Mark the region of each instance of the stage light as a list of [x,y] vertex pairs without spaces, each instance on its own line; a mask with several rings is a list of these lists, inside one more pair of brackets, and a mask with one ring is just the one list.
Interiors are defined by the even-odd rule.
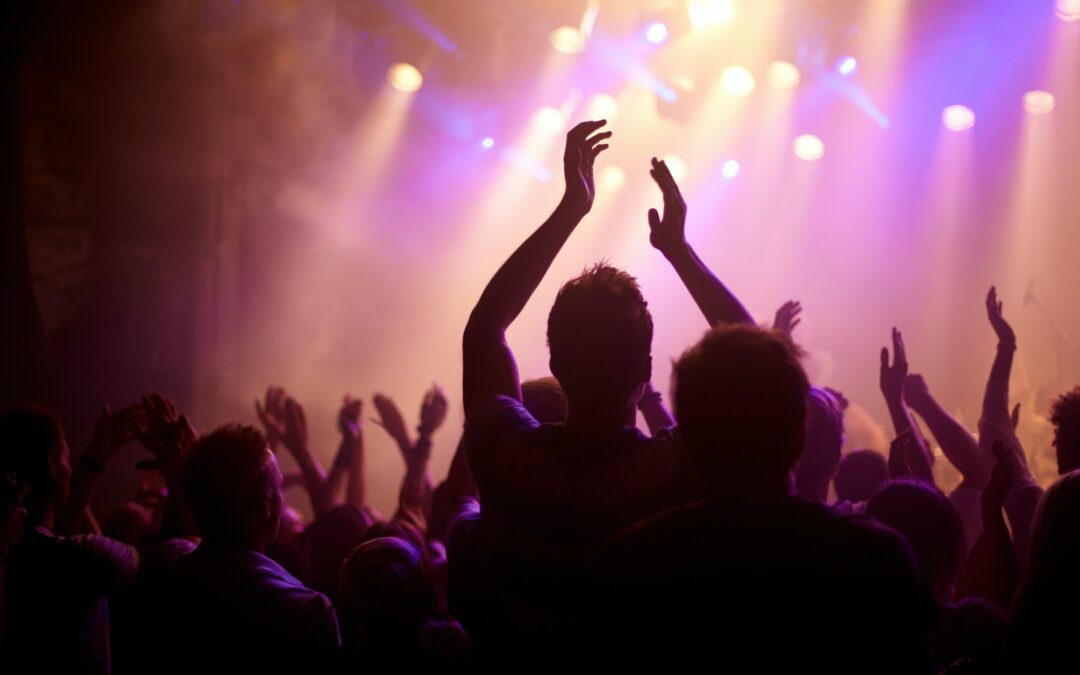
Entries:
[[823,141],[817,136],[810,134],[799,135],[794,141],[793,146],[794,154],[800,159],[807,161],[812,161],[817,160],[824,156],[825,152]]
[[562,26],[557,28],[550,34],[549,39],[553,47],[560,52],[568,54],[573,54],[578,53],[584,50],[586,41],[584,36],[579,29],[571,26]]
[[586,112],[586,119],[593,120],[611,120],[617,115],[619,106],[617,100],[610,95],[603,93],[595,94],[590,100]]
[[495,140],[490,136],[484,138],[481,142],[482,148],[486,150],[492,148],[495,144]]
[[800,82],[801,77],[799,69],[792,63],[784,61],[776,61],[769,65],[768,73],[770,84],[777,89],[790,89],[796,87]]
[[722,71],[721,79],[724,90],[730,95],[740,97],[748,95],[755,89],[755,81],[753,76],[746,68],[739,66],[729,66]]
[[687,169],[685,164],[682,159],[674,155],[669,155],[662,158],[671,173],[672,176],[677,182],[683,180],[687,174]]
[[688,4],[688,12],[691,24],[695,30],[701,30],[711,26],[729,23],[734,15],[734,4],[732,0],[690,0]]
[[837,67],[837,71],[844,76],[850,76],[857,70],[857,62],[855,58],[850,56],[846,56],[839,61]]
[[733,179],[740,171],[740,165],[738,161],[732,159],[724,162],[722,166],[722,174],[725,179]]
[[539,109],[533,116],[533,126],[537,133],[543,136],[554,136],[564,131],[566,123],[566,119],[562,112],[555,108],[549,106]]
[[685,74],[674,77],[672,81],[675,87],[687,92],[692,92],[695,87],[693,78]]
[[423,81],[423,77],[416,67],[408,63],[399,62],[391,65],[388,71],[387,76],[390,83],[394,88],[404,92],[415,92],[421,88]]
[[611,165],[605,167],[601,175],[601,184],[605,190],[616,190],[625,183],[626,177],[624,170],[617,166]]
[[1056,15],[1062,20],[1071,22],[1076,21],[1080,21],[1080,0],[1057,0],[1055,11]]
[[949,129],[953,131],[964,131],[973,127],[975,123],[975,113],[969,108],[962,105],[950,105],[944,109],[942,116],[943,124]]
[[1048,113],[1054,109],[1055,105],[1055,97],[1050,92],[1038,90],[1026,92],[1023,98],[1024,109],[1028,114],[1036,115]]
[[654,44],[661,44],[666,41],[668,34],[668,29],[665,24],[658,22],[654,22],[647,27],[645,35],[647,41]]

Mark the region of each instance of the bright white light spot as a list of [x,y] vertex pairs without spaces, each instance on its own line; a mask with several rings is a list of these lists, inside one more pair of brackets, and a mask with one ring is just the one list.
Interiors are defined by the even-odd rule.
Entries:
[[668,29],[666,25],[660,22],[656,22],[649,25],[646,31],[645,36],[650,43],[657,44],[661,44],[668,38]]
[[848,76],[854,73],[857,67],[857,62],[855,58],[848,56],[841,59],[837,65],[837,69],[839,73],[845,76]]
[[485,149],[491,149],[495,144],[495,140],[491,137],[486,137],[481,141],[481,146]]
[[611,190],[617,189],[625,183],[626,177],[625,171],[619,167],[614,165],[606,166],[601,175],[601,184],[604,189]]
[[408,63],[401,62],[399,63],[393,63],[388,70],[387,76],[390,83],[393,87],[401,91],[408,92],[415,92],[421,88],[423,81],[423,77],[416,67]]
[[823,141],[817,136],[810,134],[799,135],[794,141],[793,146],[794,154],[800,159],[807,161],[812,161],[817,160],[824,156],[825,150]]
[[584,50],[586,41],[584,36],[579,29],[571,26],[563,26],[555,29],[550,35],[549,39],[553,47],[560,52],[568,54],[578,53]]
[[565,116],[557,109],[549,106],[539,109],[534,115],[532,121],[533,127],[536,132],[544,136],[554,136],[564,131],[566,123]]
[[800,83],[801,77],[799,69],[792,63],[785,61],[777,61],[770,64],[768,71],[768,75],[770,83],[775,89],[790,89],[795,87]]
[[688,4],[688,12],[691,24],[695,30],[701,30],[711,26],[729,23],[734,15],[734,2],[730,0],[690,0]]
[[727,179],[734,178],[740,172],[740,165],[738,161],[732,159],[724,162],[722,166],[722,175]]
[[1076,21],[1080,21],[1080,0],[1058,0],[1056,4],[1055,11],[1056,15],[1062,20],[1071,22]]
[[942,119],[945,127],[953,131],[964,131],[973,127],[975,123],[975,113],[968,107],[961,105],[950,105],[943,110]]
[[586,112],[586,119],[593,120],[612,120],[618,112],[619,105],[617,101],[613,96],[602,93],[594,95],[590,100]]
[[1048,113],[1054,109],[1055,105],[1055,97],[1050,92],[1038,90],[1026,92],[1023,99],[1024,110],[1030,114],[1036,115]]
[[730,95],[740,97],[749,95],[755,89],[755,80],[753,76],[746,68],[739,66],[729,66],[722,71],[721,79],[722,85],[725,91]]
[[687,174],[687,169],[685,164],[682,159],[677,156],[669,155],[662,158],[671,173],[673,178],[678,182],[685,178]]

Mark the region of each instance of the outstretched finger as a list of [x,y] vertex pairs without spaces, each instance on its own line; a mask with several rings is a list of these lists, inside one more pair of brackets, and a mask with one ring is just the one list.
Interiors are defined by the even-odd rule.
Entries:
[[591,134],[604,126],[608,122],[605,120],[595,120],[593,121],[583,121],[572,128],[567,135],[567,141],[568,145],[572,144],[576,145],[582,142]]

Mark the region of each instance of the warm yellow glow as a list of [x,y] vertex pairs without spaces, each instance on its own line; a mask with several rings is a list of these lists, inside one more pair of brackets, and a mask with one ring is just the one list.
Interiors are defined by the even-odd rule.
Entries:
[[401,91],[408,92],[415,92],[421,88],[423,81],[423,76],[416,67],[408,63],[400,62],[391,65],[388,71],[387,76],[390,83],[393,87]]
[[563,26],[555,29],[550,35],[549,39],[553,47],[560,52],[568,54],[573,54],[578,53],[584,50],[586,41],[584,36],[580,29],[570,26]]
[[533,127],[538,134],[545,137],[549,137],[554,136],[564,131],[566,124],[566,119],[562,112],[555,108],[549,106],[539,109],[534,115],[532,121]]
[[1025,111],[1031,114],[1036,115],[1048,113],[1054,109],[1055,105],[1055,97],[1050,92],[1038,90],[1027,92],[1024,96],[1023,103]]
[[695,89],[694,81],[691,76],[683,74],[685,75],[680,75],[673,78],[672,83],[675,87],[687,92],[691,92]]
[[732,0],[690,0],[688,4],[688,12],[691,23],[694,29],[699,30],[715,25],[730,23],[734,15],[734,4]]
[[601,175],[601,184],[604,189],[609,190],[615,190],[622,186],[626,180],[626,175],[624,170],[619,167],[614,165],[606,166]]
[[973,127],[975,123],[975,113],[969,108],[962,105],[950,105],[944,109],[942,116],[943,124],[949,129],[953,131],[964,131]]
[[824,156],[825,152],[823,141],[817,136],[810,134],[799,135],[794,141],[793,146],[794,154],[800,159],[807,161],[812,161],[817,160]]
[[594,95],[590,100],[586,112],[586,119],[593,120],[611,120],[617,115],[619,106],[617,100],[611,95],[601,93]]
[[729,94],[733,96],[745,96],[750,94],[755,88],[755,80],[753,76],[746,68],[739,66],[728,66],[722,73],[721,79],[724,90]]
[[768,74],[770,85],[777,89],[790,89],[796,87],[800,83],[801,77],[799,69],[792,63],[785,61],[778,61],[771,63],[768,69]]
[[1055,11],[1058,17],[1065,21],[1076,21],[1080,20],[1080,0],[1057,0]]
[[662,158],[676,181],[681,181],[687,176],[687,170],[685,162],[680,157],[673,155],[669,155]]

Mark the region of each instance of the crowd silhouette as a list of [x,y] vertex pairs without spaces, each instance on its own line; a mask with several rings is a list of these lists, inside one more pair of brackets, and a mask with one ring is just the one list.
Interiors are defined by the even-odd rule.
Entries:
[[[612,136],[604,121],[588,121],[568,132],[563,163],[566,192],[555,209],[493,275],[469,316],[462,338],[464,427],[447,476],[437,482],[428,470],[434,436],[443,427],[451,397],[436,385],[423,396],[415,435],[394,400],[377,393],[371,400],[376,423],[399,447],[405,466],[396,512],[386,519],[365,502],[363,401],[346,395],[337,420],[341,442],[327,471],[311,449],[303,406],[280,387],[270,387],[255,406],[260,428],[235,422],[203,433],[163,395],[154,392],[122,410],[101,409],[90,445],[73,462],[61,421],[47,409],[23,404],[0,413],[0,666],[4,672],[353,672],[651,668],[815,672],[978,673],[1058,672],[1076,668],[1067,643],[1080,627],[1080,453],[1080,386],[1062,394],[1050,410],[1060,478],[1043,492],[1015,431],[1019,408],[1010,409],[1009,378],[1018,340],[993,287],[986,296],[987,340],[997,342],[977,430],[967,429],[932,393],[925,376],[911,371],[900,330],[880,353],[879,384],[894,431],[887,455],[872,448],[842,454],[848,401],[842,393],[809,382],[794,335],[803,307],[792,300],[778,309],[772,327],[762,327],[685,240],[687,205],[665,161],[650,162],[663,207],[647,212],[649,242],[675,272],[703,316],[703,334],[674,363],[671,387],[653,387],[653,318],[633,276],[602,262],[563,284],[546,323],[551,376],[521,382],[506,333],[595,201],[594,163]],[[146,448],[137,494],[100,520],[89,507],[95,481],[129,442]],[[962,478],[947,494],[935,482],[934,461],[948,461]],[[284,504],[284,490],[305,492],[314,518],[309,522]],[[276,457],[288,452],[300,471],[283,476]],[[637,429],[638,411],[650,433]]]

